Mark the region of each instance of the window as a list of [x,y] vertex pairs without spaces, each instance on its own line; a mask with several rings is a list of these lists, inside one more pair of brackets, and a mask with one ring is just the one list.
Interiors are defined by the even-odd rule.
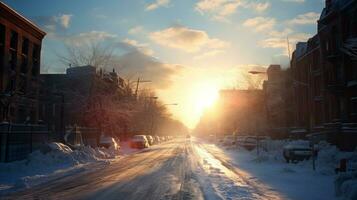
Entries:
[[357,122],[357,97],[352,97],[351,100],[351,111],[350,116],[352,120],[352,121]]
[[32,70],[32,74],[33,76],[37,76],[39,73],[40,65],[39,67],[40,63],[40,49],[39,45],[37,45],[35,44],[33,48],[32,61],[33,61]]
[[28,55],[29,45],[29,40],[26,38],[23,39],[22,48],[22,54],[26,55],[27,56]]
[[9,61],[10,69],[15,71],[16,70],[17,60],[17,55],[16,51],[14,51],[10,49],[9,51],[10,55]]
[[319,75],[317,76],[315,76],[313,81],[314,85],[314,96],[317,97],[322,95],[321,92],[321,76]]
[[0,48],[3,48],[5,43],[5,26],[1,24],[0,25]]
[[10,42],[10,48],[14,49],[12,50],[17,50],[18,38],[18,33],[14,31],[11,31]]
[[4,52],[5,40],[5,26],[1,24],[0,25],[0,63],[1,69],[3,69],[3,65],[2,67],[4,61],[4,57],[5,51]]
[[322,115],[322,105],[320,101],[316,102],[315,103],[315,126],[321,125],[322,123],[322,118],[323,120]]
[[26,74],[28,69],[28,58],[26,56],[22,55],[21,68],[21,73]]

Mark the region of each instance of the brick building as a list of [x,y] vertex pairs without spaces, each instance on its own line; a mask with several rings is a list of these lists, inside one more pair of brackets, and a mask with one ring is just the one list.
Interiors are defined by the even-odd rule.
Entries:
[[267,115],[268,126],[269,132],[272,136],[280,138],[288,136],[289,127],[291,124],[291,113],[292,109],[291,108],[292,102],[290,98],[292,97],[290,86],[290,80],[288,76],[289,70],[282,70],[280,65],[270,65],[267,70],[267,75],[268,79],[264,81],[263,86],[264,97],[265,107]]
[[38,100],[39,88],[38,79],[40,71],[40,66],[41,44],[45,34],[41,29],[2,2],[0,2],[0,88],[0,119],[1,121],[5,120],[17,123],[25,123],[23,122],[37,123],[38,117]]
[[357,144],[357,36],[357,1],[349,0],[326,0],[326,4],[318,21],[318,31],[316,35],[309,39],[307,43],[298,43],[291,61],[292,76],[294,80],[294,92],[297,97],[295,104],[295,126],[303,128],[307,132],[315,134],[321,133],[326,135],[329,141],[338,145],[341,149],[348,150],[352,150]]

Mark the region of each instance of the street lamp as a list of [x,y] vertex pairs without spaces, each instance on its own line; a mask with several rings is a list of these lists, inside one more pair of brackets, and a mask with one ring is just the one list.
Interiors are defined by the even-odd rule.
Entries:
[[140,77],[139,77],[136,82],[136,83],[135,97],[137,98],[138,91],[139,87],[139,83],[148,83],[153,81],[149,80],[140,80]]
[[260,71],[249,71],[248,73],[255,75],[260,74],[265,74],[268,72]]

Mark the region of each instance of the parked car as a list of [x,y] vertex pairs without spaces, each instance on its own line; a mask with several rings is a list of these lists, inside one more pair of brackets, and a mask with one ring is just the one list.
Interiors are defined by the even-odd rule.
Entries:
[[149,145],[153,145],[154,143],[154,138],[150,135],[146,135],[146,137],[148,141]]
[[104,135],[101,135],[99,143],[100,148],[101,147],[110,148],[114,148],[116,150],[120,149],[119,140],[116,140],[112,137]]
[[224,137],[222,144],[225,146],[231,146],[236,144],[235,137],[232,135],[228,135]]
[[298,141],[293,141],[284,146],[283,153],[283,155],[287,163],[291,162],[289,161],[295,162],[304,160],[308,159],[313,155],[313,151],[310,145],[310,143],[309,141],[301,140],[296,140]]
[[159,136],[154,136],[154,142],[155,144],[159,144],[161,141]]
[[250,151],[256,148],[257,146],[257,144],[259,144],[259,148],[266,149],[267,149],[268,142],[270,139],[270,137],[264,136],[241,136],[237,137],[237,145],[242,147]]
[[148,148],[150,146],[148,141],[145,135],[136,135],[132,137],[130,141],[130,147],[133,148]]

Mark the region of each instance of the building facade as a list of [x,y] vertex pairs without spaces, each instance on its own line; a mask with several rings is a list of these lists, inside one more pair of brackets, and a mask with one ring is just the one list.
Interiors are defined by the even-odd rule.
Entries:
[[351,150],[355,148],[357,143],[357,74],[357,1],[349,0],[327,0],[318,23],[318,30],[317,34],[305,43],[298,43],[291,61],[292,76],[294,80],[294,90],[296,98],[295,107],[295,115],[294,126],[304,128],[307,133],[318,134],[323,133],[331,143],[337,144],[342,150]]
[[66,70],[66,74],[41,74],[41,102],[39,114],[39,119],[45,124],[47,124],[51,131],[56,134],[57,137],[61,138],[60,134],[63,134],[66,126],[72,126],[76,125],[84,127],[89,127],[100,128],[106,119],[105,113],[108,101],[106,100],[117,97],[120,98],[124,96],[124,81],[114,70],[111,72],[104,72],[92,66],[81,66],[79,67],[71,67]]
[[264,81],[263,85],[264,99],[266,112],[267,116],[268,126],[268,130],[271,135],[277,138],[283,138],[287,136],[289,131],[289,127],[291,123],[291,99],[289,79],[287,75],[289,71],[287,70],[282,70],[280,65],[270,65],[267,70],[267,75],[268,79]]
[[39,83],[41,47],[42,41],[45,35],[43,31],[31,22],[0,1],[0,88],[0,120],[4,122],[4,120],[16,123],[37,123],[38,119],[38,107]]

